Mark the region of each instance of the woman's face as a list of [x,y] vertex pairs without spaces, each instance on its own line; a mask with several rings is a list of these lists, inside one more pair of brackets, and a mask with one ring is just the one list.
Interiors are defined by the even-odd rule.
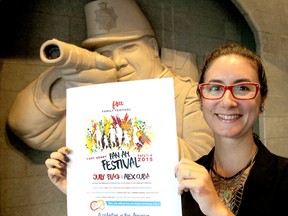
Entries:
[[[215,100],[210,100],[202,98],[203,111],[204,117],[216,136],[231,137],[239,137],[253,131],[253,126],[257,119],[259,114],[262,102],[260,91],[259,91],[254,99],[248,100],[243,100],[235,99],[229,90],[226,91],[222,98]],[[214,60],[211,65],[207,70],[205,74],[204,83],[210,83],[226,85],[232,85],[245,82],[259,83],[256,67],[247,59],[239,55],[229,54],[231,55],[222,56]]]

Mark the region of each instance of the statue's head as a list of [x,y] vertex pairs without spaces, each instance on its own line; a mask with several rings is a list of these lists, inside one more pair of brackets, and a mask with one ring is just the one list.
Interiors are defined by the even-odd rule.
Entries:
[[111,44],[117,42],[132,40],[146,36],[154,36],[154,33],[149,22],[137,4],[134,0],[97,0],[86,4],[84,9],[85,11],[87,30],[87,39],[83,41],[82,46],[86,48],[91,49]]

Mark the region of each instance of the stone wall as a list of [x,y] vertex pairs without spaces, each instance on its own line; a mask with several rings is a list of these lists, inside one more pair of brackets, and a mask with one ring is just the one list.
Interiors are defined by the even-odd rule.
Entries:
[[286,91],[288,87],[287,83],[288,79],[288,60],[288,9],[288,2],[284,0],[267,1],[263,0],[249,1],[251,0],[234,0],[232,1],[243,15],[250,27],[254,33],[255,37],[257,51],[263,59],[268,79],[268,85],[269,89],[268,100],[265,107],[265,111],[261,117],[260,122],[260,134],[261,138],[272,152],[284,156],[288,157],[288,147],[287,143],[288,139],[288,103]]

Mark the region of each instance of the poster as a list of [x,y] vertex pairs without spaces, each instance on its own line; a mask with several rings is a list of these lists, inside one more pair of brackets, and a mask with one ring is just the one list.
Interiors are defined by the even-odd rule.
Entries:
[[172,216],[182,215],[181,210],[181,196],[177,194],[178,182],[175,176],[175,166],[178,161],[178,152],[173,78],[163,78],[161,79],[154,79],[103,84],[67,89],[67,123],[66,130],[67,136],[66,145],[73,150],[67,170],[67,207],[68,216],[77,216],[81,215],[90,216],[157,216],[161,215]]

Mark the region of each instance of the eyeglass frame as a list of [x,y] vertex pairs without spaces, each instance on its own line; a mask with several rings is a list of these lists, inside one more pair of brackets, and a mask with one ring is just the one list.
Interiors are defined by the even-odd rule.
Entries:
[[[232,85],[225,85],[217,83],[203,83],[199,84],[199,92],[202,98],[209,100],[217,100],[222,99],[228,89],[231,93],[234,98],[238,100],[250,100],[254,99],[257,95],[260,88],[261,87],[259,83],[249,82],[245,82],[243,83],[239,83]],[[239,98],[235,97],[232,88],[236,86],[246,85],[244,84],[254,85],[256,87],[256,91],[254,97],[247,99]],[[203,92],[202,94],[203,88],[204,86],[208,86],[206,85],[212,85],[219,86],[224,88],[223,94],[218,98],[208,98],[204,97]]]

